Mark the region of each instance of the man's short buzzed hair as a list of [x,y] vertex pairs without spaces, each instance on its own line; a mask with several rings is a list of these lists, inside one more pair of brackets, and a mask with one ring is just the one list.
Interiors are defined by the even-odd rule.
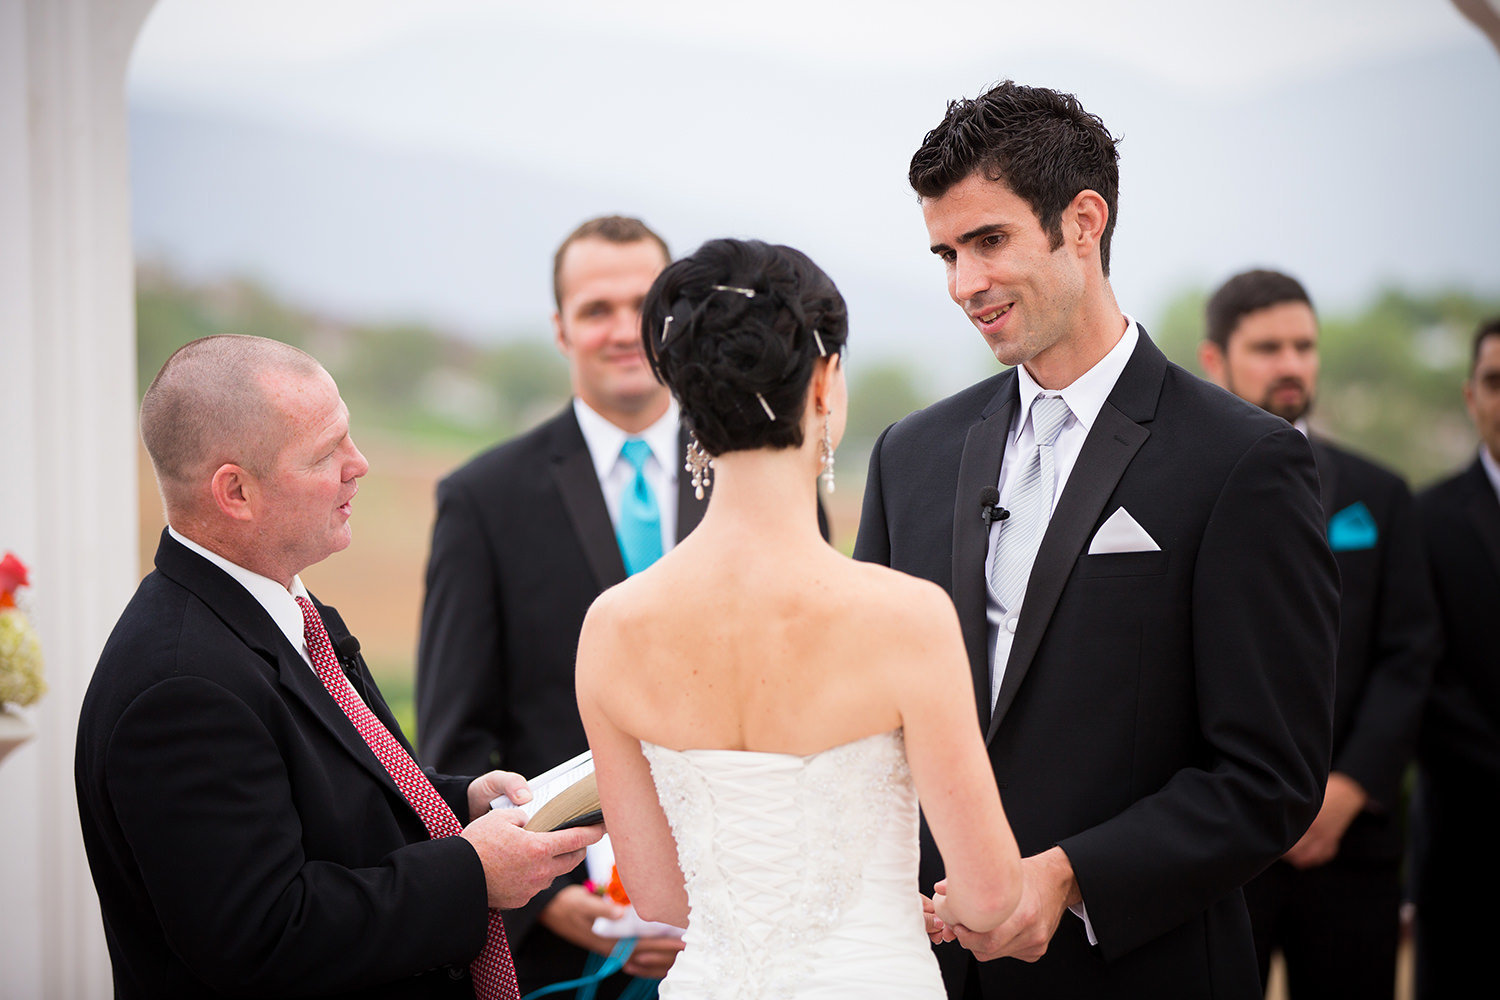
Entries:
[[140,432],[154,468],[169,520],[207,476],[224,464],[238,464],[257,476],[269,471],[285,442],[284,422],[266,390],[265,375],[280,371],[311,377],[324,371],[317,361],[301,350],[281,342],[253,336],[219,335],[197,339],[178,349],[161,368],[144,394],[140,412]]
[[1102,271],[1107,278],[1110,268],[1110,247],[1118,210],[1118,144],[1099,117],[1086,111],[1075,96],[1046,88],[1022,86],[1007,79],[976,99],[952,100],[941,123],[926,135],[910,163],[909,182],[920,199],[937,199],[978,171],[993,182],[1001,182],[1030,206],[1054,251],[1062,245],[1061,214],[1082,190],[1093,190],[1107,203],[1108,217],[1099,243]]
[[1490,336],[1500,336],[1500,315],[1481,322],[1476,330],[1472,343],[1470,375],[1471,379],[1477,371],[1478,362],[1483,342]]
[[1267,269],[1255,269],[1232,276],[1211,296],[1206,305],[1206,339],[1227,353],[1229,338],[1246,315],[1284,303],[1302,303],[1313,309],[1312,302],[1303,285],[1296,279],[1283,273]]
[[628,244],[643,241],[653,241],[661,248],[665,261],[670,262],[671,256],[666,241],[637,218],[616,215],[594,218],[582,223],[563,240],[554,255],[553,272],[554,297],[557,308],[561,310],[561,272],[565,253],[572,244],[582,239],[597,239],[616,244]]

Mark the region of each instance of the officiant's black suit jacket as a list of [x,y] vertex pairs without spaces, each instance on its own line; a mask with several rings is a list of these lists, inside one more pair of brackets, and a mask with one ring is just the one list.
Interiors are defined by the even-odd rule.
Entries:
[[[590,454],[571,403],[560,414],[532,430],[476,457],[440,482],[426,584],[417,675],[418,744],[423,762],[442,770],[482,772],[495,766],[531,777],[588,749],[575,697],[574,670],[578,635],[588,607],[602,591],[626,578],[625,566]],[[554,892],[545,890],[523,908],[506,915],[523,991],[577,976],[587,954],[534,922]],[[696,499],[688,475],[678,475],[677,536],[680,540],[700,521],[707,502]],[[582,867],[555,887],[584,879]]]
[[[978,714],[1003,800],[1024,856],[1061,845],[1072,864],[1100,944],[1089,946],[1081,921],[1066,912],[1045,956],[1033,965],[1007,958],[975,965],[953,944],[938,949],[951,994],[963,997],[967,972],[974,970],[984,997],[1255,998],[1261,994],[1241,885],[1294,843],[1316,814],[1328,770],[1338,594],[1308,443],[1296,429],[1169,363],[1144,333],[1083,446],[1040,547],[995,710],[990,711],[985,612],[986,535],[978,495],[996,483],[1018,397],[1012,369],[909,416],[885,431],[874,449],[855,555],[938,582],[954,597],[971,662]],[[1160,546],[1160,551],[1087,555],[1088,544],[1101,524],[1122,506]],[[942,873],[930,841],[924,844],[924,889]]]
[[1484,906],[1500,886],[1500,852],[1496,848],[1494,805],[1500,794],[1500,552],[1500,500],[1477,458],[1466,470],[1423,491],[1417,499],[1444,636],[1444,650],[1436,666],[1417,747],[1421,778],[1416,815],[1415,897],[1417,902],[1419,998],[1464,995],[1476,975],[1493,975],[1492,935]]
[[[314,673],[255,599],[228,575],[163,532],[153,572],[144,579],[105,646],[81,709],[76,756],[76,784],[84,843],[100,900],[119,998],[335,995],[366,998],[473,997],[467,966],[483,947],[487,920],[485,877],[476,851],[460,837],[431,840],[419,817]],[[402,734],[357,654],[346,661],[346,673],[369,707],[399,740]],[[467,820],[467,779],[429,775],[458,816]],[[331,606],[319,608],[335,647],[349,632]]]

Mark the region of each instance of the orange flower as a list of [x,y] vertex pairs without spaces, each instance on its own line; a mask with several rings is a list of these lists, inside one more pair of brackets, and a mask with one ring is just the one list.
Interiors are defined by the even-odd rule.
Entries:
[[619,876],[618,866],[612,868],[611,878],[606,890],[609,897],[620,905],[629,905],[630,902]]

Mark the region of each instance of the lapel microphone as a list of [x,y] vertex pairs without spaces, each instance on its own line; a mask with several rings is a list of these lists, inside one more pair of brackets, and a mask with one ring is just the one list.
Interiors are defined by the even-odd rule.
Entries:
[[986,487],[979,493],[980,512],[987,529],[991,526],[993,521],[1004,521],[1010,516],[1010,512],[1005,508],[998,506],[1000,496],[997,487]]
[[348,667],[352,667],[361,647],[357,638],[352,635],[346,635],[333,643],[337,658]]
[[360,650],[360,642],[352,635],[346,635],[333,642],[336,656],[345,675],[357,691],[362,699],[369,703],[369,693],[366,689],[364,681],[357,668],[357,657]]

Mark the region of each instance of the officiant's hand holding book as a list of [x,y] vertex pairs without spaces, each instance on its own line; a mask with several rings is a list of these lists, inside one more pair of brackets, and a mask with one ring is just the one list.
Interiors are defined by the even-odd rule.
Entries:
[[495,809],[521,808],[529,818],[524,828],[532,832],[557,830],[600,823],[602,818],[591,752],[585,752],[546,771],[526,782],[533,796],[528,802],[518,805],[502,794],[490,804]]

